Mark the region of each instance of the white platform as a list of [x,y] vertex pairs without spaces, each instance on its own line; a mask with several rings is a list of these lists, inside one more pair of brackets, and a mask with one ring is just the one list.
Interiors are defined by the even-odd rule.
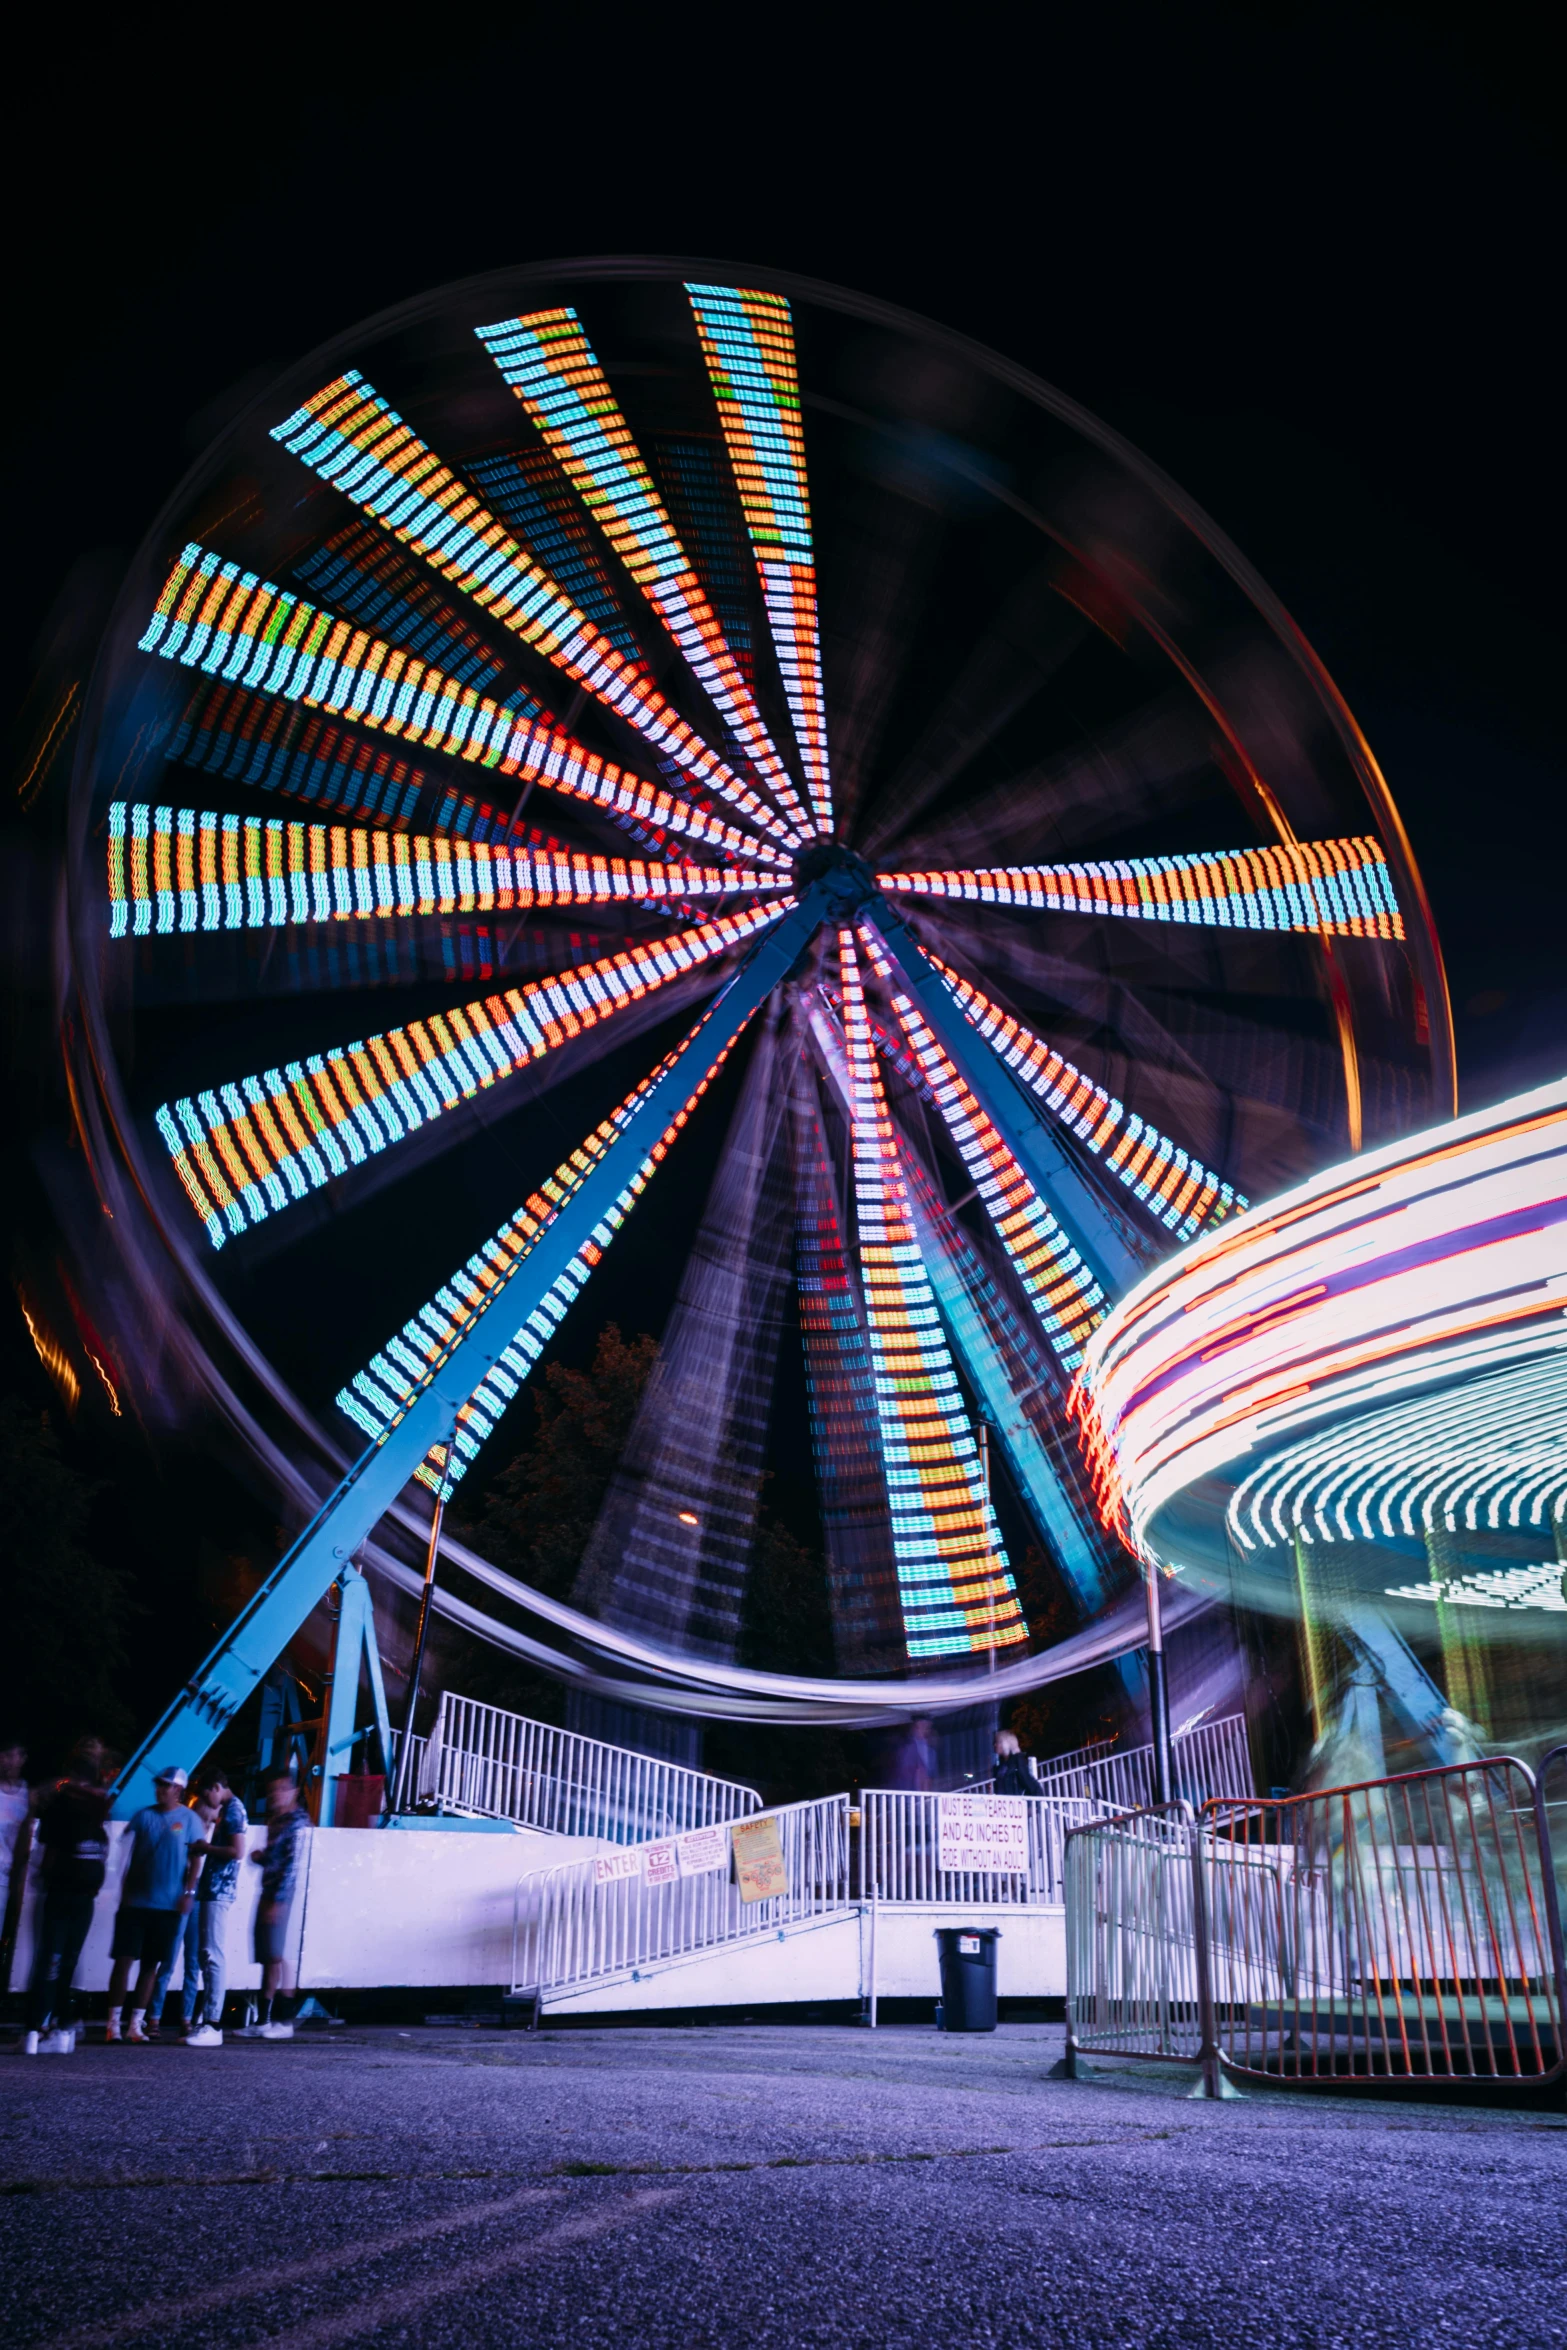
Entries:
[[[426,1830],[331,1829],[311,1835],[304,1893],[293,1905],[293,1952],[301,1989],[322,1991],[415,1987],[491,1987],[511,1981],[514,1894],[519,1877],[607,1848],[598,1840],[524,1831],[508,1834]],[[684,1959],[660,1963],[548,2002],[551,2015],[865,1999],[874,1985],[879,1999],[937,1996],[936,1925],[999,1925],[998,1989],[1001,1996],[1061,1996],[1065,1988],[1064,1912],[1059,1908],[963,1910],[933,1905],[862,1908]],[[111,1933],[123,1860],[123,1827],[115,1823],[108,1878],[78,1972],[79,1988],[101,1993],[109,1982]],[[242,1991],[260,1987],[251,1940],[260,1871],[247,1865],[227,1926],[228,1985]],[[22,1989],[29,1977],[38,1888],[35,1854],[12,1969],[11,1986]],[[250,1828],[251,1851],[265,1841],[264,1827]]]

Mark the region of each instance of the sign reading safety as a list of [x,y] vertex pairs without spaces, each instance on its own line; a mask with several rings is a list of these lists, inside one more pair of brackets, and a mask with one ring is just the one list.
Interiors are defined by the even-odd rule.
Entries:
[[977,1874],[1027,1874],[1029,1862],[1026,1797],[983,1793],[960,1793],[938,1796],[938,1861],[941,1871]]
[[777,1817],[771,1814],[733,1822],[731,1832],[741,1903],[749,1903],[784,1894],[788,1890]]

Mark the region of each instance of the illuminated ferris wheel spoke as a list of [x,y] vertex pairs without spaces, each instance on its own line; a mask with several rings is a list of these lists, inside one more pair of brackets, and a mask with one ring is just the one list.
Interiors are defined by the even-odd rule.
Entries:
[[735,658],[574,309],[566,307],[520,316],[475,331],[712,701],[744,748],[747,758],[800,839],[813,824],[766,728],[754,692]]
[[1054,1352],[1069,1369],[1080,1363],[1083,1342],[1102,1317],[1108,1304],[1102,1288],[906,994],[896,990],[891,998],[915,1060]]
[[796,1287],[835,1636],[841,1670],[871,1672],[902,1661],[904,1640],[897,1565],[892,1546],[868,1325],[857,1282],[833,1164],[802,1059],[793,1102],[796,1176]]
[[789,886],[776,871],[668,864],[452,837],[336,826],[117,801],[108,810],[107,866],[111,937],[184,934],[331,922],[558,907],[651,907],[711,898],[778,895]]
[[577,743],[547,720],[509,710],[413,656],[192,543],[173,566],[139,649],[202,673],[345,718],[362,727],[525,784],[534,781],[601,810],[719,846],[731,857],[777,862],[774,851],[668,789],[655,787]]
[[178,1177],[215,1247],[317,1189],[670,981],[755,937],[786,909],[772,907],[731,914],[550,978],[456,1006],[370,1038],[164,1104],[155,1119]]
[[687,283],[687,288],[751,542],[816,823],[825,833],[834,827],[802,406],[790,305],[783,296],[757,291]]
[[941,973],[968,1019],[1028,1090],[1041,1100],[1126,1186],[1153,1217],[1184,1240],[1246,1206],[1245,1199],[1164,1134],[1131,1111],[934,954],[927,959]]
[[1119,916],[1224,928],[1402,939],[1405,929],[1382,846],[1370,837],[1275,845],[1261,849],[1059,866],[1028,866],[959,871],[893,872],[877,876],[885,890],[1040,911]]
[[1027,1631],[982,1476],[978,1453],[917,1241],[868,1020],[852,931],[838,932],[846,1056],[852,1108],[854,1171],[860,1261],[895,1553],[910,1657],[985,1651],[1025,1639]]
[[645,665],[619,650],[545,570],[354,370],[327,385],[273,431],[273,438],[371,515],[520,639],[634,728],[657,751],[787,850],[798,837],[701,739],[659,691]]
[[776,981],[777,970],[743,970],[688,1034],[585,1140],[493,1238],[467,1262],[337,1396],[337,1406],[377,1444],[384,1444],[491,1311],[502,1311],[515,1283],[516,1316],[510,1340],[497,1341],[487,1367],[459,1409],[451,1443],[432,1446],[413,1474],[448,1495],[499,1420],[547,1342]]

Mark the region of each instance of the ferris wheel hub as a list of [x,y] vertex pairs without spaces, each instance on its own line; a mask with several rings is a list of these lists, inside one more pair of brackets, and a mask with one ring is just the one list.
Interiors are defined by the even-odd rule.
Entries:
[[878,893],[875,875],[868,862],[838,841],[818,839],[800,853],[793,867],[793,886],[797,896],[818,885],[828,899],[833,919],[849,920]]

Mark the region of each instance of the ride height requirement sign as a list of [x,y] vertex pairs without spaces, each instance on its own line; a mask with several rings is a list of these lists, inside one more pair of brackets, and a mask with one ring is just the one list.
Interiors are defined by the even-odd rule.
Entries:
[[944,1873],[1028,1874],[1027,1798],[985,1793],[958,1793],[938,1796],[938,1865]]

